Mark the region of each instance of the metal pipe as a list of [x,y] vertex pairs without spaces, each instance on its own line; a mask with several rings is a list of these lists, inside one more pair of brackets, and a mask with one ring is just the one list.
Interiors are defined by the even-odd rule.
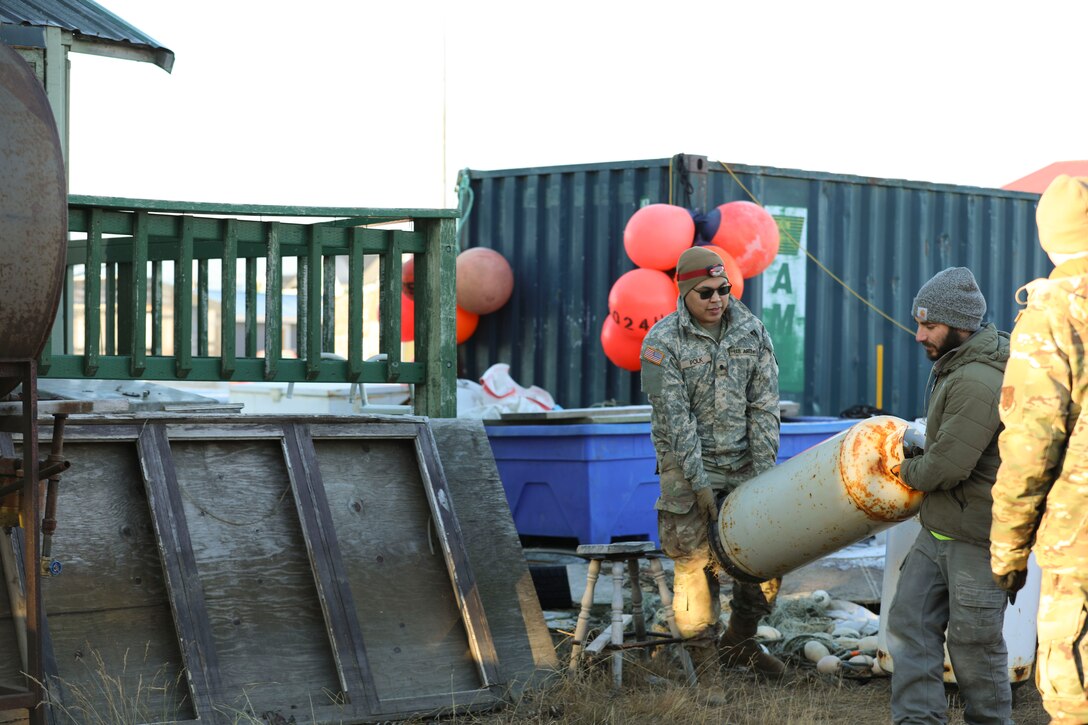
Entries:
[[[69,460],[53,461],[49,458],[39,462],[39,480],[43,480],[56,476],[70,468],[71,464]],[[21,482],[0,487],[0,499],[22,490],[24,484]],[[21,462],[18,471],[18,475],[22,475]],[[0,473],[0,478],[11,477]]]
[[21,458],[0,457],[0,478],[22,478],[22,462]]
[[50,452],[45,465],[38,474],[43,478],[48,477],[45,512],[41,523],[42,537],[42,547],[40,557],[40,569],[42,576],[49,576],[52,571],[50,565],[52,537],[57,528],[56,513],[60,473],[70,467],[70,462],[63,458],[63,449],[64,429],[67,414],[55,414]]
[[902,439],[908,423],[891,415],[870,418],[744,483],[726,498],[716,524],[710,524],[709,537],[712,551],[719,564],[734,577],[748,582],[760,582],[775,578],[905,520],[919,510],[924,494],[908,487],[892,472],[903,459]]

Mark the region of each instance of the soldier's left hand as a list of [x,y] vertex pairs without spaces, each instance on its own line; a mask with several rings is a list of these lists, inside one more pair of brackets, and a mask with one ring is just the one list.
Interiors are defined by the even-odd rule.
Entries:
[[696,504],[708,520],[712,522],[717,520],[718,516],[718,507],[715,492],[709,486],[696,491]]
[[1007,592],[1010,604],[1015,604],[1016,594],[1025,585],[1027,574],[1026,570],[1021,569],[1019,570],[1013,570],[1005,574],[992,573],[994,582],[1001,588]]

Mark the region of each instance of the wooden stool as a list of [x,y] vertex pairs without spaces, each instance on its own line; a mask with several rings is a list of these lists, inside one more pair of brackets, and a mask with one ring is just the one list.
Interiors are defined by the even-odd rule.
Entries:
[[[672,594],[666,581],[659,554],[655,554],[656,548],[652,542],[620,542],[622,543],[579,545],[575,553],[589,561],[586,588],[582,598],[569,663],[569,673],[575,673],[584,650],[595,587],[604,561],[612,562],[613,593],[610,642],[601,648],[612,650],[613,687],[619,688],[622,683],[623,650],[635,648],[651,648],[668,644],[678,644],[681,662],[690,685],[696,684],[696,676],[692,662],[683,645],[683,641],[676,624],[672,603]],[[671,636],[647,631],[642,605],[642,593],[639,581],[639,559],[647,560],[664,609]],[[623,583],[625,567],[628,572],[631,588],[632,615],[635,640],[624,644]]]

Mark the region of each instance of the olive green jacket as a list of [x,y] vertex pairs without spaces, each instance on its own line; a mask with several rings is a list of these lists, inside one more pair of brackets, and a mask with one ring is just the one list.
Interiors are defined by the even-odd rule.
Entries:
[[991,490],[999,468],[998,435],[1001,427],[998,405],[1003,373],[1009,357],[1009,336],[988,323],[959,346],[933,364],[932,387],[927,406],[925,454],[903,461],[899,475],[910,487],[927,493],[920,510],[921,524],[931,531],[958,540],[989,547],[992,499]]

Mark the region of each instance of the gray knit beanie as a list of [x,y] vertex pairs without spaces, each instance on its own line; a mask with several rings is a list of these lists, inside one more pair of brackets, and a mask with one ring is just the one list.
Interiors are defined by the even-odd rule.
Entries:
[[913,300],[912,309],[913,317],[920,322],[941,323],[953,328],[974,332],[980,328],[982,319],[986,311],[986,302],[971,271],[964,267],[952,267],[939,272],[923,285]]

